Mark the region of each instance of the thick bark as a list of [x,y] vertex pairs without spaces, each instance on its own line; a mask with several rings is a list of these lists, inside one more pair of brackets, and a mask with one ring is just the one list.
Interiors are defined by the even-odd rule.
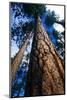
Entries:
[[27,46],[31,33],[30,34],[27,38],[25,42],[21,47],[19,51],[15,57],[11,64],[11,80],[14,80],[15,78],[16,73],[22,60],[24,53],[25,50]]
[[48,36],[48,35],[44,29],[42,25],[39,16],[37,21],[36,34],[35,32],[34,37],[32,47],[31,55],[30,60],[30,64],[28,73],[27,82],[25,94],[25,96],[32,96],[45,95],[60,94],[64,94],[64,63],[57,53],[55,49]]

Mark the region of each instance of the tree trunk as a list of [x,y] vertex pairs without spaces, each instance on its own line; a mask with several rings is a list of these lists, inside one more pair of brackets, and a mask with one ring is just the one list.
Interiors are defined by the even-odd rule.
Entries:
[[64,94],[64,63],[57,53],[55,49],[48,36],[48,35],[44,29],[42,25],[39,17],[38,16],[37,22],[36,33],[34,35],[32,47],[31,53],[30,62],[28,73],[27,82],[25,94],[25,96],[34,96],[47,95]]
[[54,22],[63,26],[65,29],[65,22],[63,21],[56,21]]
[[22,60],[24,53],[25,50],[27,46],[31,33],[30,32],[29,38],[28,36],[25,42],[21,47],[19,51],[15,57],[11,64],[11,80],[14,80],[15,78],[16,73]]

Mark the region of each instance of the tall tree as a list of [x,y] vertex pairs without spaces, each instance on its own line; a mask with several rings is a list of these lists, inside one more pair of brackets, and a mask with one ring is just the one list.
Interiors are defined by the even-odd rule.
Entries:
[[44,13],[45,9],[44,11],[45,6],[44,5],[26,4],[24,6],[24,11],[29,15],[30,15],[34,16],[35,22],[35,32],[33,40],[32,49],[31,51],[30,62],[28,74],[27,83],[26,87],[25,96],[31,96],[44,95],[59,94],[64,94],[64,63],[57,53],[49,38],[47,33],[46,32],[43,27],[40,19],[40,15]]
[[14,80],[15,78],[16,73],[22,60],[24,53],[25,50],[29,41],[29,39],[31,35],[31,33],[30,33],[26,40],[24,44],[23,43],[19,51],[14,58],[11,63],[11,77],[12,79],[10,80]]

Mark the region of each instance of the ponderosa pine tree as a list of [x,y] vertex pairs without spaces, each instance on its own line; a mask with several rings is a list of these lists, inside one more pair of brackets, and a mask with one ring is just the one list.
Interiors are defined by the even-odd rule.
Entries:
[[30,17],[30,15],[34,17],[35,21],[35,30],[32,47],[30,59],[29,70],[28,69],[27,83],[26,87],[25,96],[33,96],[48,95],[55,94],[53,95],[58,94],[64,94],[64,63],[57,53],[49,38],[47,33],[46,32],[43,27],[40,19],[40,15],[42,15],[45,11],[45,6],[40,4],[39,5],[35,4],[24,4],[23,6],[25,13],[27,13]]

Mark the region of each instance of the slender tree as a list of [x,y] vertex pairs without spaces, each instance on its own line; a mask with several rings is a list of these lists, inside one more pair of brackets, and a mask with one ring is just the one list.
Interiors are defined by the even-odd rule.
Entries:
[[[23,57],[24,53],[25,50],[29,41],[30,36],[33,34],[33,30],[34,26],[33,21],[29,22],[25,22],[23,25],[22,22],[23,24],[22,20],[19,24],[19,26],[14,25],[14,26],[11,27],[11,40],[14,40],[15,41],[17,46],[18,46],[19,50],[18,52],[12,60],[11,58],[11,77],[12,79],[10,80],[14,80],[16,75],[16,71],[17,72]],[[11,3],[11,7],[13,12],[12,14],[13,14],[15,18],[19,16],[23,17],[22,14],[23,12],[24,14],[22,7],[23,7],[22,4],[18,3]]]
[[24,53],[25,50],[29,41],[30,35],[31,37],[31,31],[30,33],[26,40],[24,44],[23,43],[19,51],[16,55],[12,61],[11,66],[11,75],[12,79],[10,80],[14,80],[15,78],[16,73],[22,60]]

